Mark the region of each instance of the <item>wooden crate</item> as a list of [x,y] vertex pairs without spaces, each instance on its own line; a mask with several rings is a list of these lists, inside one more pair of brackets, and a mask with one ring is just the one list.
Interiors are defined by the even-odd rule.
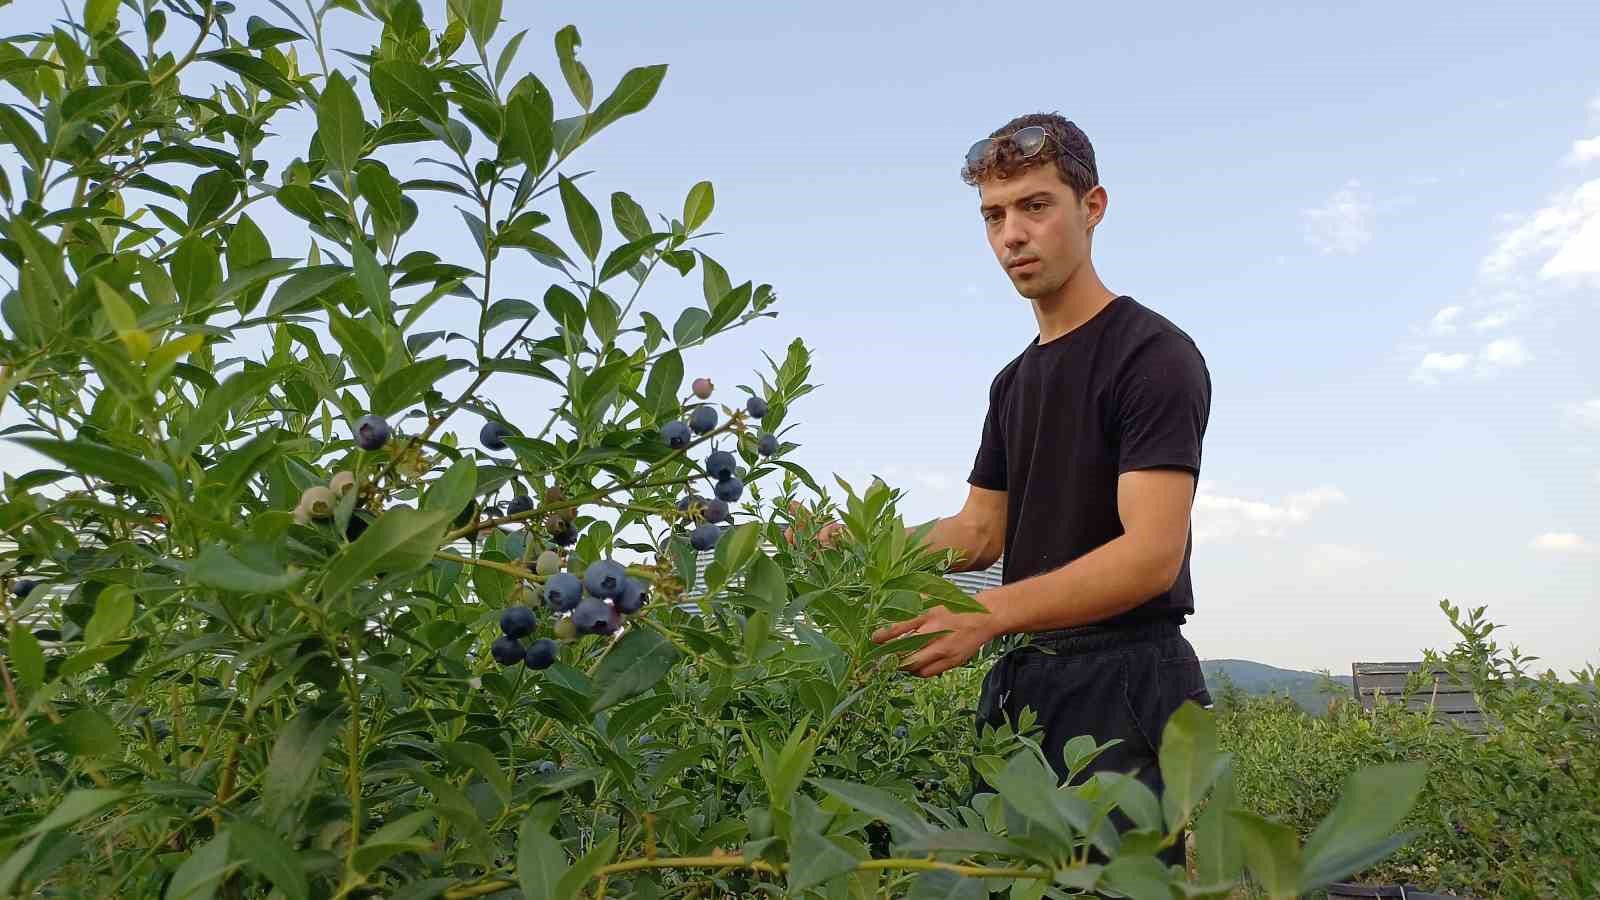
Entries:
[[1441,670],[1432,670],[1432,685],[1425,684],[1409,697],[1402,697],[1405,687],[1412,676],[1422,670],[1420,662],[1352,662],[1352,687],[1355,697],[1365,709],[1370,709],[1378,702],[1405,702],[1408,708],[1423,711],[1431,710],[1437,720],[1460,727],[1471,733],[1481,735],[1487,732],[1491,724],[1481,710],[1476,696],[1469,686],[1453,679]]

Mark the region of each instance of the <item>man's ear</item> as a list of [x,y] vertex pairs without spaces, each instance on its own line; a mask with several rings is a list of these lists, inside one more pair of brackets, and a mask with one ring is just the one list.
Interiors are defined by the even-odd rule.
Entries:
[[1108,194],[1103,185],[1097,185],[1086,193],[1081,201],[1086,213],[1086,221],[1091,232],[1104,218],[1108,204]]

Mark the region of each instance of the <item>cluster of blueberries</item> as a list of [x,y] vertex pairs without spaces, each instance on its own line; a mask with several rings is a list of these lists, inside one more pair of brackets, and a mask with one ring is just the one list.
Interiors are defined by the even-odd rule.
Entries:
[[[714,548],[724,530],[719,524],[727,518],[730,504],[739,500],[745,486],[736,473],[736,459],[732,453],[724,450],[715,450],[705,460],[705,472],[714,481],[713,498],[693,496],[683,498],[676,506],[680,512],[699,512],[701,522],[690,534],[691,545],[698,551],[704,552]],[[694,408],[687,421],[675,420],[666,423],[661,432],[662,438],[671,449],[680,450],[688,448],[694,434],[705,435],[717,428],[717,412],[710,404]],[[758,452],[763,456],[770,456],[777,452],[779,445],[777,437],[769,432],[761,432],[758,443]],[[760,397],[750,397],[744,406],[750,418],[761,419],[768,412],[768,403]],[[703,400],[709,398],[712,387],[709,379],[700,378],[693,383],[693,394]]]
[[[554,614],[569,614],[557,621],[555,631],[558,637],[572,638],[581,635],[610,635],[620,629],[624,616],[637,614],[648,600],[648,584],[628,575],[624,566],[614,560],[601,560],[589,566],[581,579],[569,572],[546,571],[554,568],[550,561],[555,551],[548,551],[540,557],[539,570],[548,576],[544,592],[545,603]],[[514,605],[503,611],[500,621],[502,634],[491,646],[491,656],[504,667],[520,663],[539,671],[550,666],[557,657],[558,643],[550,638],[535,640],[524,649],[521,639],[533,633],[537,625],[537,614],[527,605]]]

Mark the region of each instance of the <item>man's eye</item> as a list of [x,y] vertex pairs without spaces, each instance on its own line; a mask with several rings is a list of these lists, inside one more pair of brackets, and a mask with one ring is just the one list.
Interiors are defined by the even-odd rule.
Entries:
[[1029,211],[1034,212],[1040,211],[1046,208],[1047,204],[1040,202],[1029,203],[1028,207]]

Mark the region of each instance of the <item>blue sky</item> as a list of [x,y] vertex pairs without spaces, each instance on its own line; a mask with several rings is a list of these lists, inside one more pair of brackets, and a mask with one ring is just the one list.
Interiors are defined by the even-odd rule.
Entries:
[[[575,109],[553,60],[552,33],[574,22],[600,95],[631,65],[670,63],[663,89],[648,111],[620,122],[571,160],[592,199],[624,188],[650,210],[676,214],[694,181],[716,183],[715,237],[704,245],[734,276],[776,286],[780,314],[691,357],[689,369],[731,390],[797,336],[813,347],[817,390],[793,412],[799,463],[858,482],[875,472],[908,491],[907,518],[924,519],[959,508],[992,374],[1034,336],[1034,320],[987,250],[973,192],[956,175],[966,145],[1020,112],[1059,110],[1094,140],[1111,208],[1096,237],[1096,265],[1107,284],[1169,317],[1198,341],[1216,390],[1194,523],[1197,614],[1186,629],[1201,654],[1347,672],[1351,660],[1409,659],[1452,638],[1437,601],[1486,606],[1509,640],[1561,671],[1600,658],[1600,360],[1592,352],[1600,308],[1600,7],[1567,3],[1136,4],[1042,5],[1005,11],[979,4],[644,5],[510,2],[495,44],[531,27],[518,59],[556,93],[558,115]],[[442,199],[409,235],[411,246],[470,256],[477,253]],[[700,302],[698,273],[686,281],[647,285],[640,304],[661,312]],[[360,49],[376,33],[368,21],[331,13],[330,43]],[[6,31],[37,27],[45,5],[28,1],[0,13]],[[305,239],[286,217],[262,216],[278,252]],[[525,405],[539,425],[547,398],[494,394],[501,403]],[[303,151],[305,134],[288,130],[275,160]],[[529,265],[527,295],[537,297],[552,272]],[[282,20],[266,3],[242,0],[239,8]],[[424,2],[432,22],[442,21],[443,2]]]

